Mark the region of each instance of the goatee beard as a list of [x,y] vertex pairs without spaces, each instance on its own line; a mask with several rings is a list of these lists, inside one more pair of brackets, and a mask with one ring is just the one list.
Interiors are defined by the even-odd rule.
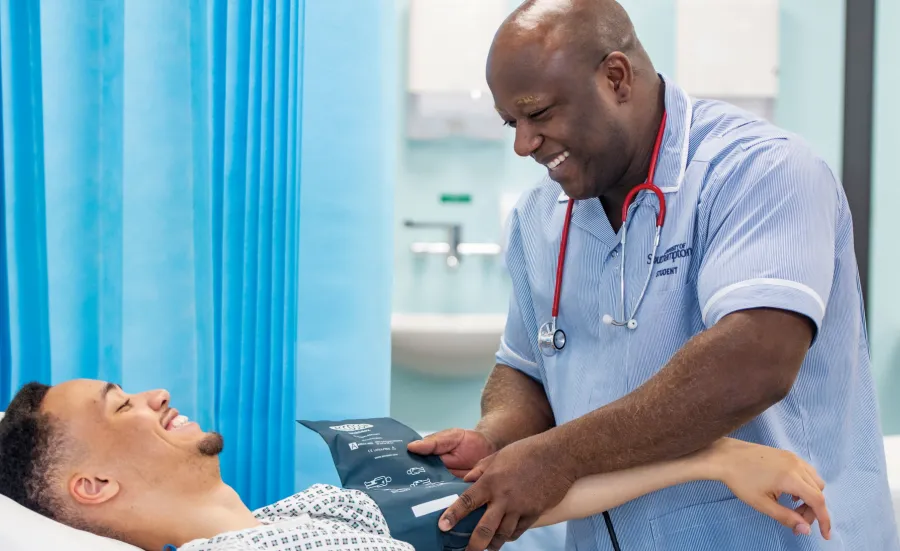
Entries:
[[224,443],[222,435],[215,432],[209,432],[198,444],[198,450],[201,455],[210,457],[219,455],[223,451]]

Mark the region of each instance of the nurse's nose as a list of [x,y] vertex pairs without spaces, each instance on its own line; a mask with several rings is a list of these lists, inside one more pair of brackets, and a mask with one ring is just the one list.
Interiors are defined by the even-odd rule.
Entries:
[[527,121],[517,124],[514,145],[514,150],[517,155],[524,157],[531,156],[541,145],[543,140],[541,136],[531,128]]

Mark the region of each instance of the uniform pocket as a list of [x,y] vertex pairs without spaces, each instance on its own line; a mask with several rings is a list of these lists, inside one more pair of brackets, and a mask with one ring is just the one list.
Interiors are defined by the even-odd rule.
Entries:
[[644,303],[641,307],[642,311],[646,307],[647,311],[660,312],[680,311],[692,305],[697,305],[696,292],[696,284],[691,281],[684,282],[680,281],[674,285],[664,288],[657,288],[649,287],[644,297]]
[[699,311],[695,306],[696,289],[690,285],[682,285],[672,289],[660,291],[648,292],[640,309],[635,317],[637,324],[636,330],[624,334],[622,338],[628,338],[626,361],[627,368],[627,391],[634,390],[659,371],[685,343],[697,333],[700,326]]
[[[753,509],[736,498],[690,506],[656,518],[650,521],[656,551],[720,551],[724,550],[781,551],[807,549],[816,549],[812,539],[793,536],[791,531]],[[792,546],[786,543],[785,538],[793,538]]]

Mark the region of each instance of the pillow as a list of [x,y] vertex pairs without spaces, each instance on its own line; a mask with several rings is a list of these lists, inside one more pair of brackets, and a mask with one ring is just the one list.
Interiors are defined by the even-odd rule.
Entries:
[[[4,496],[0,495],[0,550],[7,551],[59,550],[78,551],[140,551],[138,548],[118,541],[74,529],[40,515],[24,507]],[[4,415],[0,411],[0,421]]]
[[74,529],[35,513],[4,496],[0,496],[0,548],[4,551],[24,551],[60,549],[71,551],[140,551],[138,548],[118,541]]

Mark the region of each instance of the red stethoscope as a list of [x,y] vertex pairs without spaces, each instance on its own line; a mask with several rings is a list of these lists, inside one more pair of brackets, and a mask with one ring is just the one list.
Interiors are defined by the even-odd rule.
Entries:
[[[664,194],[654,182],[656,166],[658,161],[667,118],[664,112],[654,147],[646,182],[635,187],[628,193],[622,208],[622,220],[620,274],[620,304],[619,317],[615,318],[608,314],[603,315],[603,322],[609,325],[626,327],[633,330],[637,328],[636,313],[642,301],[653,272],[653,264],[651,263],[643,289],[630,315],[626,320],[625,311],[625,253],[627,230],[627,216],[630,204],[638,193],[645,190],[651,191],[657,196],[659,203],[659,212],[657,216],[653,252],[651,258],[655,258],[660,240],[661,231],[665,220],[666,204]],[[551,356],[566,346],[566,333],[557,326],[562,278],[570,224],[575,200],[569,200],[562,233],[557,269],[551,320],[541,327],[538,337],[539,347],[544,355]]]

